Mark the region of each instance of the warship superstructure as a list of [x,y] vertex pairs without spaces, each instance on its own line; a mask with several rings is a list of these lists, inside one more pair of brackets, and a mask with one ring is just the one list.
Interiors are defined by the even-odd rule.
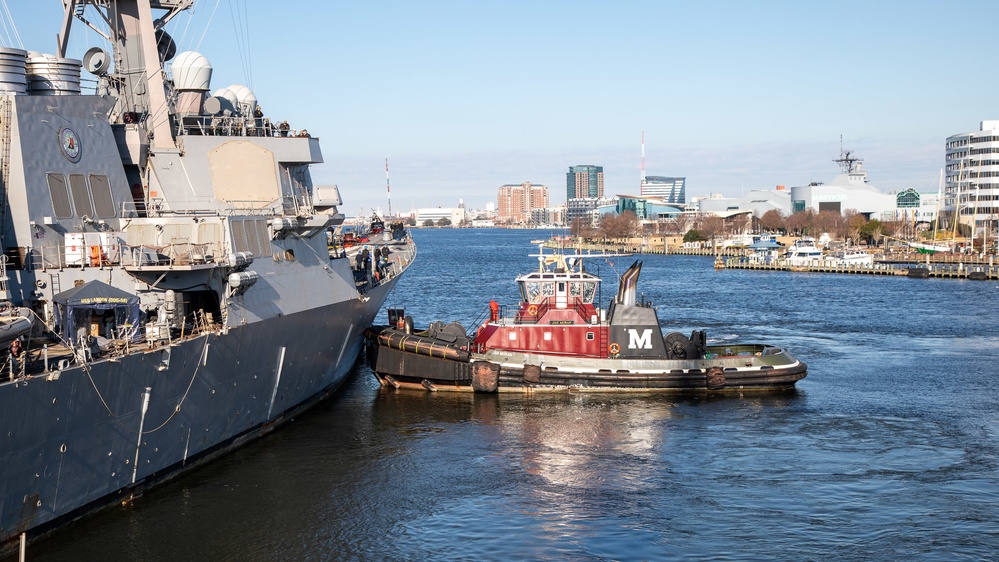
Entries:
[[[252,90],[242,85],[210,91],[212,68],[203,54],[179,52],[163,27],[192,0],[63,0],[65,11],[57,53],[50,55],[0,48],[0,147],[3,259],[0,274],[0,421],[0,540],[8,547],[21,536],[31,538],[103,505],[126,500],[144,488],[261,435],[332,393],[346,378],[360,350],[364,332],[416,250],[401,224],[369,239],[378,259],[360,259],[362,248],[331,245],[343,220],[337,187],[314,185],[308,167],[323,161],[318,139],[264,118]],[[93,47],[80,61],[65,58],[71,28],[81,22],[107,36],[111,52]],[[81,66],[97,78],[95,93],[80,92]]]

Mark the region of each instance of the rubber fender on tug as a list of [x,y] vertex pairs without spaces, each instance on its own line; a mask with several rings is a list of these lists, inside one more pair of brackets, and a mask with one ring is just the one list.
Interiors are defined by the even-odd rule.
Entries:
[[535,384],[541,383],[540,382],[541,369],[540,366],[536,365],[525,364],[523,368],[523,380],[528,383]]
[[724,388],[726,385],[726,380],[723,367],[718,366],[713,366],[708,368],[706,374],[706,384],[708,389],[715,390]]
[[472,363],[472,387],[475,392],[480,393],[495,393],[498,389],[500,366],[494,363],[486,361]]
[[390,327],[370,328],[365,332],[367,338],[378,345],[426,356],[465,362],[469,362],[470,354],[468,350],[433,338],[409,334]]

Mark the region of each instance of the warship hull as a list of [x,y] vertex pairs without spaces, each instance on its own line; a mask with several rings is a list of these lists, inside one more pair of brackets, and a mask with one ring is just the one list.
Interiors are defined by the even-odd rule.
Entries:
[[116,358],[44,373],[0,385],[0,415],[7,430],[0,453],[4,476],[0,484],[0,536],[9,551],[20,533],[41,534],[108,504],[127,500],[142,490],[264,434],[330,395],[346,380],[363,342],[362,326],[369,325],[398,278],[392,278],[356,299],[202,335],[182,342]]

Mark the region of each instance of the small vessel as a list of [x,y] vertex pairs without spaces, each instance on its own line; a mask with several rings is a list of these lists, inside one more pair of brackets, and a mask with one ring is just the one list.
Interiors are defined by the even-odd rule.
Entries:
[[793,265],[807,265],[816,264],[823,259],[823,251],[816,246],[816,242],[814,238],[804,237],[795,241],[785,254],[785,259],[788,264]]
[[911,248],[916,250],[921,254],[934,254],[938,252],[942,253],[951,252],[953,248],[949,245],[940,243],[929,243],[911,242],[911,241],[906,244]]
[[874,262],[874,255],[855,248],[845,248],[830,253],[824,257],[824,261],[832,265],[845,266],[871,266]]
[[368,359],[378,380],[385,386],[477,392],[608,391],[734,392],[787,390],[807,375],[807,366],[780,347],[766,344],[708,344],[705,332],[694,330],[689,337],[676,331],[663,335],[656,309],[649,303],[636,301],[637,285],[643,262],[637,261],[622,275],[616,295],[606,309],[598,308],[601,279],[583,267],[586,255],[545,254],[542,247],[537,270],[516,278],[522,299],[514,306],[503,306],[491,301],[488,318],[470,334],[458,323],[433,322],[426,331],[414,331],[412,318],[391,309],[388,326],[373,326],[366,331]]

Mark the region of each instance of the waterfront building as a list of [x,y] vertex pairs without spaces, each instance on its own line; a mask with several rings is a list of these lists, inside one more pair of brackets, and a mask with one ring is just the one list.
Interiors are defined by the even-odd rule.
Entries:
[[986,120],[981,122],[979,131],[956,134],[946,139],[946,159],[944,207],[952,225],[955,212],[959,223],[971,226],[974,231],[983,228],[990,230],[994,228],[999,210],[999,120]]
[[616,202],[614,199],[602,198],[574,198],[567,201],[565,216],[566,225],[571,225],[574,220],[578,217],[584,217],[590,219],[594,224],[599,218],[601,209],[604,213],[613,212],[616,207]]
[[684,212],[683,206],[675,205],[665,199],[652,197],[619,194],[617,197],[617,203],[615,207],[615,213],[618,214],[628,211],[633,211],[639,220],[645,220],[654,221],[672,219]]
[[576,199],[600,199],[604,197],[604,175],[602,166],[586,165],[579,165],[575,166],[571,166],[567,175],[567,200]]
[[813,182],[806,186],[791,187],[791,213],[812,209],[814,212],[833,211],[841,214],[848,210],[854,210],[870,219],[884,220],[893,218],[896,210],[896,195],[885,193],[869,184],[867,174],[862,159],[853,157],[851,152],[841,152],[840,158],[833,160],[841,166],[841,173],[827,184]]
[[641,196],[660,199],[668,203],[681,204],[686,203],[685,192],[685,177],[648,176],[644,176],[641,185]]
[[776,210],[787,216],[791,213],[791,192],[778,185],[775,190],[753,190],[746,194],[739,197],[723,197],[719,193],[696,199],[698,212],[719,215],[736,211],[750,211],[757,218],[761,218],[767,211]]
[[498,191],[498,221],[503,222],[523,224],[531,222],[532,211],[536,209],[543,209],[549,206],[548,188],[543,185],[535,185],[528,181],[518,184],[507,184],[500,187]]
[[451,224],[455,226],[460,226],[465,221],[466,215],[463,204],[460,202],[458,207],[450,208],[436,207],[438,208],[425,208],[417,209],[416,214],[416,224],[421,227],[430,219],[435,225],[443,218],[450,220]]
[[565,216],[566,206],[558,206],[556,207],[549,207],[532,209],[529,223],[533,226],[565,226]]

